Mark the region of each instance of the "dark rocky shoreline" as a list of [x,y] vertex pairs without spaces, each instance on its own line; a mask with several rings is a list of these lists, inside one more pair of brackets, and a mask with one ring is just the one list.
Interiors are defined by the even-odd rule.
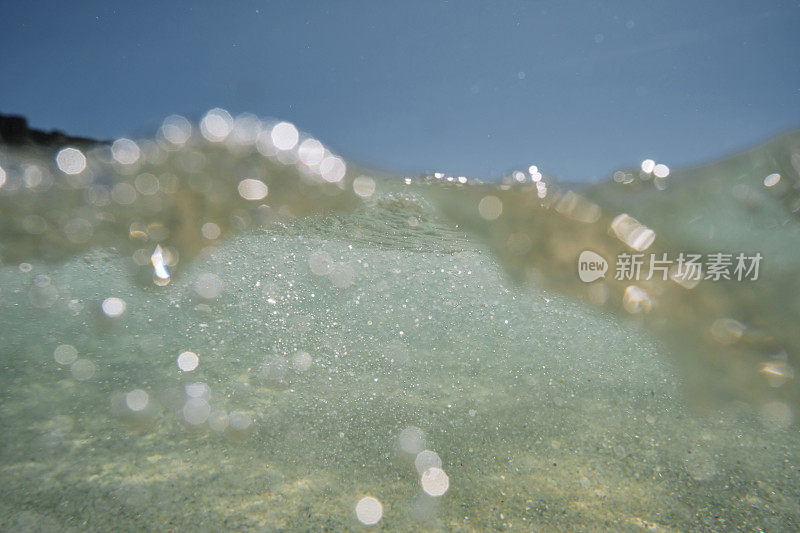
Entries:
[[12,115],[0,114],[0,143],[10,145],[36,145],[56,147],[67,145],[74,145],[85,147],[97,144],[109,143],[107,141],[69,135],[57,130],[45,131],[30,127],[26,118],[20,115]]

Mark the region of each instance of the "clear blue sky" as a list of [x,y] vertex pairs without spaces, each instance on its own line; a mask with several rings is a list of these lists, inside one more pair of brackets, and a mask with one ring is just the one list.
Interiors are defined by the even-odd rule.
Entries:
[[534,163],[547,173],[572,181],[605,177],[616,168],[651,157],[675,167],[712,159],[755,144],[781,131],[800,127],[800,5],[796,2],[689,1],[573,2],[569,1],[459,2],[154,2],[146,0],[135,2],[2,2],[0,9],[0,112],[25,114],[34,126],[105,138],[152,134],[165,115],[176,113],[196,118],[214,106],[289,120],[352,159],[381,168],[409,174],[435,170],[490,178]]

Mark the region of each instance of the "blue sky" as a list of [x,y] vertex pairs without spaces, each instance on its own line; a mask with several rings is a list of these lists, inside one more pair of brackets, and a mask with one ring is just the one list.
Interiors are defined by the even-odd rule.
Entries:
[[747,147],[800,124],[800,9],[798,2],[598,2],[544,1],[512,2],[153,2],[145,0],[120,4],[105,2],[4,2],[0,10],[0,112],[25,114],[34,126],[105,138],[152,134],[166,115],[177,113],[198,119],[206,109],[219,106],[235,114],[246,111],[291,121],[351,159],[382,169],[409,174],[435,170],[490,178],[534,163],[547,173],[569,180],[598,179],[649,156],[675,167],[703,162]]

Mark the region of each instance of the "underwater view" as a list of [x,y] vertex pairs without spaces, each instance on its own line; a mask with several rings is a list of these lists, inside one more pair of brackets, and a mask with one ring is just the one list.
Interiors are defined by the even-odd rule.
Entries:
[[[377,175],[352,166],[288,122],[273,123],[213,108],[198,125],[170,115],[153,139],[51,149],[38,146],[2,147],[0,291],[4,350],[2,381],[2,526],[10,530],[117,529],[347,529],[376,523],[391,529],[676,529],[740,527],[784,531],[800,527],[799,438],[793,412],[799,398],[793,370],[798,346],[798,189],[800,134],[790,134],[718,163],[685,170],[628,169],[597,185],[570,190],[530,167],[496,183],[442,175],[407,178]],[[694,277],[678,270],[630,281],[610,271],[589,283],[579,279],[579,256],[588,247],[602,259],[637,251],[756,252],[764,255],[758,279],[737,279],[733,262],[718,280],[709,269]]]
[[[562,151],[555,122],[516,131],[502,94],[491,85],[491,68],[456,63],[451,73],[487,68],[446,104],[465,113],[490,93],[485,113],[509,121],[474,123],[480,143],[469,145],[455,118],[430,131],[420,117],[418,141],[388,142],[406,131],[403,115],[437,112],[410,104],[374,104],[366,94],[392,88],[341,89],[379,115],[365,121],[353,107],[318,111],[306,86],[334,96],[340,90],[324,81],[351,77],[320,68],[317,80],[267,73],[298,100],[265,97],[247,111],[238,87],[234,104],[198,107],[216,95],[201,84],[175,93],[186,105],[152,119],[169,101],[147,96],[149,84],[161,79],[166,94],[174,80],[166,69],[138,82],[138,66],[125,74],[139,93],[120,91],[104,102],[104,75],[78,83],[88,69],[114,73],[87,56],[52,71],[66,77],[53,91],[78,103],[77,86],[97,105],[74,108],[87,118],[67,134],[50,130],[45,115],[63,116],[24,85],[0,94],[0,497],[0,531],[722,531],[800,531],[800,390],[795,376],[800,360],[800,115],[787,116],[792,129],[768,119],[753,137],[694,139],[689,122],[670,131],[667,118],[627,130],[602,113],[606,134],[597,135],[579,102],[563,125],[585,123],[597,147]],[[491,148],[491,136],[504,129],[566,162],[553,175],[541,160],[493,172],[491,158],[516,157]],[[430,153],[433,136],[454,145],[466,171],[414,171]],[[610,56],[620,60],[708,41],[690,32]],[[307,23],[305,16],[260,5],[242,16],[272,15],[277,28]],[[659,95],[645,83],[614,104],[658,108]],[[774,13],[799,11],[779,3],[751,25],[778,34]],[[618,14],[611,16],[621,31],[636,32],[649,19]],[[656,156],[637,145],[645,130],[675,158]],[[747,112],[773,118],[785,110],[768,97]],[[593,29],[586,40],[593,46],[613,45],[615,33]],[[128,107],[152,110],[141,122],[105,112]],[[513,83],[534,83],[540,71],[513,66]],[[21,10],[15,31],[43,26]],[[374,64],[352,78],[360,87],[381,70]],[[470,37],[456,48],[483,65]],[[343,115],[371,129],[349,137]],[[113,14],[83,7],[92,25]],[[464,5],[452,8],[478,26],[481,18]],[[525,20],[528,7],[515,7],[507,22]],[[800,71],[784,62],[785,79],[800,81]],[[7,56],[4,73],[29,68]],[[720,16],[720,33],[744,25]],[[255,50],[244,29],[233,41]],[[307,49],[321,51],[315,38],[303,33]],[[323,133],[304,130],[314,114]],[[799,84],[773,82],[794,95]],[[50,56],[32,47],[22,58]],[[189,56],[212,65],[215,54]],[[746,80],[730,91],[754,92]],[[728,67],[737,71],[744,56],[735,56]],[[272,101],[283,118],[268,118]],[[186,65],[174,71],[192,79]]]

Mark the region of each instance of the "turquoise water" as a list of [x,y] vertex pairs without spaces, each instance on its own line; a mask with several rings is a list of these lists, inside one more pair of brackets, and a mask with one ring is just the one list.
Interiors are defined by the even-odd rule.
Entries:
[[[407,180],[366,172],[309,142],[280,150],[282,126],[241,119],[222,128],[189,133],[184,122],[170,118],[154,139],[79,150],[86,159],[59,160],[55,149],[2,149],[0,304],[3,356],[0,452],[0,527],[6,530],[348,530],[372,527],[393,530],[495,529],[582,530],[798,529],[800,514],[794,361],[796,319],[797,229],[793,209],[798,139],[792,134],[718,164],[672,173],[663,182],[631,169],[629,177],[579,189],[583,201],[563,202],[568,187],[533,171],[497,184],[433,177]],[[758,282],[704,282],[690,290],[672,281],[638,283],[648,300],[631,307],[626,283],[607,278],[585,285],[577,279],[576,252],[588,247],[610,258],[627,244],[608,228],[619,213],[628,213],[656,232],[652,250],[760,250],[766,259]],[[766,186],[764,179],[777,171],[780,183]]]

